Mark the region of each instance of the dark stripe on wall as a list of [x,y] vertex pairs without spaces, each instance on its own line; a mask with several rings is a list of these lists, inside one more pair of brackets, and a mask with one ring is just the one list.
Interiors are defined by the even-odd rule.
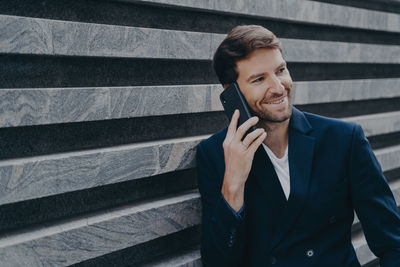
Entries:
[[226,126],[228,121],[223,112],[208,112],[204,113],[199,113],[135,118],[85,122],[47,125],[4,128],[0,128],[0,159],[25,157],[80,150],[114,146],[146,141],[174,138],[207,134],[216,132]]
[[400,13],[400,2],[399,2],[395,0],[312,0],[310,1],[315,1],[328,3],[347,6],[355,7],[360,8],[381,11],[395,13]]
[[120,25],[174,30],[221,33],[226,33],[236,25],[254,24],[261,25],[273,31],[278,37],[286,38],[364,43],[389,44],[400,44],[400,33],[396,33],[361,29],[294,22],[281,20],[253,18],[248,16],[225,14],[215,11],[187,10],[178,8],[154,6],[141,3],[126,3],[115,1],[102,1],[34,0],[28,1],[17,0],[13,1],[5,1],[0,8],[0,14],[14,15],[72,21]]
[[[150,85],[198,84],[219,83],[213,71],[209,60],[142,59],[132,58],[109,58],[87,57],[69,57],[26,55],[0,55],[0,88],[29,88],[72,87],[119,86]],[[400,78],[400,64],[326,63],[293,63],[289,62],[288,67],[294,80],[299,81],[356,79],[389,78]]]
[[334,117],[339,118],[355,116],[386,112],[395,111],[400,111],[400,98],[396,98],[390,98],[374,99],[358,101],[338,102],[327,103],[319,104],[314,104],[296,105],[296,107],[303,111],[317,114],[330,117]]
[[377,149],[387,147],[398,145],[400,144],[400,132],[394,132],[396,133],[383,134],[385,135],[372,136],[368,137],[368,139],[373,149]]
[[393,180],[395,180],[400,179],[400,168],[396,168],[396,169],[391,170],[384,173],[385,177],[388,181]]
[[82,57],[65,57],[43,56],[21,55],[0,55],[0,86],[4,88],[45,87],[96,86],[113,86],[146,85],[189,84],[194,84],[217,83],[217,79],[212,69],[210,61],[180,60],[142,59]]
[[125,182],[72,192],[9,204],[0,206],[0,233],[10,232],[22,228],[31,227],[33,228],[39,225],[43,227],[42,223],[48,223],[53,224],[60,220],[89,213],[124,205],[130,204],[139,200],[147,199],[180,192],[197,188],[197,175],[195,169],[188,169],[134,180]]

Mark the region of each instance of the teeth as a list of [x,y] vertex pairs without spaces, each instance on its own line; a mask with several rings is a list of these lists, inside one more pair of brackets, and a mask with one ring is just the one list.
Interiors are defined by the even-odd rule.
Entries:
[[279,100],[270,102],[267,102],[267,104],[278,104],[283,102],[285,100],[283,99]]

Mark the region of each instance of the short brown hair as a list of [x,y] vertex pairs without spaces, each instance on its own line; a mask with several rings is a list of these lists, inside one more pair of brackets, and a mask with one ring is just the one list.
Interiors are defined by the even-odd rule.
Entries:
[[219,46],[216,51],[213,58],[213,68],[217,75],[219,80],[222,85],[229,84],[237,80],[238,74],[236,70],[236,62],[239,60],[244,59],[255,50],[263,48],[278,49],[282,52],[282,48],[280,40],[270,31],[262,26],[254,25],[246,25],[242,26],[238,26],[232,29]]

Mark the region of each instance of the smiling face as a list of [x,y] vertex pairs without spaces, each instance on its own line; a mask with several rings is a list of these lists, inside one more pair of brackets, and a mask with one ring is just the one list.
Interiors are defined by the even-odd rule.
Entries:
[[268,123],[277,123],[286,121],[290,118],[292,111],[291,105],[292,81],[291,77],[281,53],[278,49],[270,49],[259,49],[254,51],[246,58],[236,62],[236,70],[238,74],[237,82],[243,95],[246,99],[251,109],[257,114],[261,121]]

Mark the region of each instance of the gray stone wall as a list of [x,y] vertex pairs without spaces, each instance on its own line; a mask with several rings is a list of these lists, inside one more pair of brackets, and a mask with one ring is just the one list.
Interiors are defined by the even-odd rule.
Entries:
[[[64,266],[76,264],[83,266],[201,266],[199,249],[201,208],[197,186],[194,156],[196,144],[227,125],[218,96],[222,89],[211,69],[211,60],[214,50],[227,31],[238,24],[259,24],[271,29],[282,39],[285,57],[295,83],[293,101],[299,109],[358,123],[363,127],[393,191],[396,201],[400,205],[400,4],[396,1],[386,0],[352,1],[330,0],[319,1],[297,0],[183,1],[171,0],[121,1],[82,0],[15,0],[2,2],[0,9],[0,266]],[[357,217],[353,226],[353,242],[363,267],[377,265],[378,261],[368,248]]]

